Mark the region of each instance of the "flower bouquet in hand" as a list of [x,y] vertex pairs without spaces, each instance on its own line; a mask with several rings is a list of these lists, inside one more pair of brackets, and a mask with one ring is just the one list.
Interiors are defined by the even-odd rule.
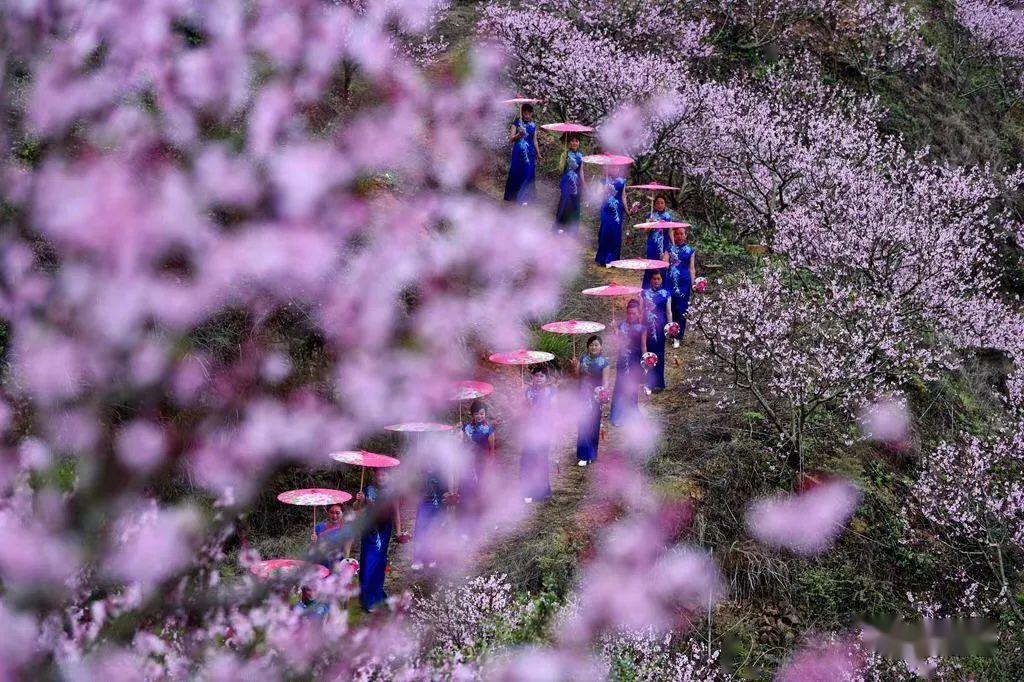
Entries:
[[652,370],[658,365],[658,356],[652,352],[646,352],[641,357],[641,366],[645,372]]

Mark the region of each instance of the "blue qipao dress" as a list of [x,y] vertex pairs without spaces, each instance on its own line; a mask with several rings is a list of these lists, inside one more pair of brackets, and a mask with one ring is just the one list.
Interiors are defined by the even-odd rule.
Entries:
[[504,200],[525,205],[531,203],[535,196],[536,154],[535,138],[537,127],[535,122],[523,122],[521,118],[517,118],[513,124],[524,136],[512,143],[510,158],[510,166],[504,193]]
[[460,504],[467,508],[471,508],[475,504],[480,480],[488,463],[489,439],[494,433],[493,427],[486,421],[481,424],[469,423],[462,425],[462,432],[470,443],[472,454],[472,462],[462,477],[459,488]]
[[531,386],[526,388],[525,395],[530,413],[528,421],[538,432],[525,434],[526,442],[522,449],[520,465],[520,479],[523,496],[535,500],[546,500],[552,496],[549,471],[549,455],[551,447],[543,422],[545,412],[549,411],[555,395],[553,388],[547,386],[537,389]]
[[344,557],[345,544],[354,539],[354,532],[344,525],[333,526],[324,521],[316,524],[314,530],[318,539],[310,554],[312,560],[332,570],[337,562],[341,561]]
[[690,303],[693,284],[690,271],[690,266],[695,250],[687,244],[681,246],[673,245],[669,246],[669,259],[670,265],[668,277],[668,286],[671,296],[673,320],[680,325],[680,341],[684,338],[687,325],[686,313]]
[[577,460],[591,462],[597,458],[600,436],[600,427],[602,408],[594,393],[595,389],[603,384],[603,372],[610,364],[608,358],[603,356],[592,357],[588,352],[580,361],[580,403],[586,406],[580,417],[576,452]]
[[366,487],[365,494],[367,505],[364,512],[369,520],[369,524],[364,531],[361,539],[359,577],[360,591],[359,598],[360,604],[364,611],[369,612],[387,599],[384,587],[388,558],[388,552],[391,539],[394,530],[393,513],[389,502],[381,500],[381,493],[377,486],[372,485]]
[[642,341],[647,331],[646,325],[641,323],[631,324],[624,321],[619,323],[617,330],[619,339],[619,345],[616,366],[616,375],[611,407],[610,418],[613,425],[620,426],[638,412],[638,391],[644,380],[643,372],[641,367]]
[[664,328],[668,320],[667,315],[669,302],[671,298],[669,291],[664,288],[654,290],[649,288],[644,290],[642,294],[646,316],[647,328],[646,344],[648,352],[654,352],[658,357],[658,365],[646,374],[646,386],[652,390],[661,390],[666,387],[665,374],[665,358],[666,338]]
[[601,208],[601,218],[595,262],[602,267],[610,262],[621,258],[621,250],[623,231],[623,226],[625,219],[625,204],[623,194],[626,183],[625,178],[605,178],[607,197]]
[[[646,259],[661,260],[668,247],[670,240],[667,230],[649,230],[646,242]],[[652,212],[649,222],[662,222],[675,221],[675,216],[669,210],[661,212]],[[643,277],[642,286],[645,290],[650,287],[650,280],[655,270],[645,270]],[[664,277],[666,273],[665,269],[661,271]],[[663,286],[667,286],[667,281],[663,281]]]
[[581,210],[581,192],[582,188],[581,173],[583,154],[578,151],[568,151],[566,157],[566,161],[560,182],[560,197],[555,218],[556,229],[560,231],[567,231],[574,234],[578,232]]
[[435,563],[438,559],[436,548],[436,537],[444,518],[445,509],[444,497],[448,490],[440,475],[433,472],[427,472],[424,477],[423,495],[417,508],[412,551],[412,559],[414,563],[428,564]]
[[315,600],[309,603],[306,603],[300,600],[295,606],[295,610],[304,617],[325,620],[329,612],[329,604]]

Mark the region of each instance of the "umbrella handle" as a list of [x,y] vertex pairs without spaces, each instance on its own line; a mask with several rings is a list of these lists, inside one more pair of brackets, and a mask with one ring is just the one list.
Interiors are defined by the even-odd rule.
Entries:
[[359,492],[363,491],[364,482],[365,470],[365,466],[361,466],[361,470],[360,485]]
[[314,504],[312,508],[313,510],[313,528],[315,534],[316,524],[316,507]]

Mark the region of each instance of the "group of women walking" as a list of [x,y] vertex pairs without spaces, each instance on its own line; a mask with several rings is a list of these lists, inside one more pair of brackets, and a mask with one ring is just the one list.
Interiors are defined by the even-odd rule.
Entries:
[[[622,426],[639,410],[639,392],[655,393],[665,388],[666,345],[672,331],[676,348],[686,331],[686,316],[695,279],[695,253],[689,242],[688,224],[670,230],[652,229],[647,234],[645,258],[665,261],[668,267],[644,271],[641,295],[627,302],[624,319],[612,323],[615,352],[614,390],[608,392],[612,365],[600,335],[588,337],[583,355],[571,363],[580,409],[576,447],[577,464],[585,468],[599,456],[604,406],[610,402],[609,420],[613,426]],[[359,543],[360,605],[370,612],[386,599],[384,585],[391,539],[404,542],[399,504],[388,496],[379,479],[356,496],[355,507],[360,516],[358,536],[346,526],[340,506],[330,508],[328,520],[316,526],[311,543],[311,558],[329,567],[348,558],[355,543]],[[481,483],[496,454],[495,430],[485,403],[476,399],[458,432],[471,452],[470,464],[457,478],[424,471],[422,496],[417,507],[411,569],[435,565],[441,558],[437,539],[448,509],[456,505],[462,520],[473,519],[483,503]],[[519,484],[525,504],[539,502],[551,497],[550,453],[555,444],[544,426],[556,404],[557,387],[545,366],[534,367],[523,395],[525,410],[520,447]],[[526,103],[510,128],[510,165],[503,199],[526,206],[534,201],[537,163],[541,158],[532,106]],[[639,211],[627,195],[628,181],[622,169],[606,169],[595,260],[600,267],[622,257],[623,230],[628,215]],[[578,234],[581,214],[581,200],[586,180],[579,136],[570,135],[560,162],[560,196],[555,215],[555,229],[560,233]],[[656,196],[647,222],[676,222],[664,196]],[[316,603],[304,597],[300,605],[308,613],[318,613]],[[659,361],[652,367],[643,362],[645,354],[654,353]]]
[[[666,348],[670,326],[675,334],[673,344],[677,348],[686,331],[686,317],[696,276],[696,253],[690,243],[689,224],[682,223],[671,229],[649,229],[646,243],[646,259],[666,261],[667,268],[644,271],[640,298],[628,302],[625,320],[617,324],[613,330],[617,341],[616,380],[611,412],[611,422],[618,425],[634,410],[640,384],[653,393],[666,388],[665,375]],[[624,228],[628,215],[639,212],[639,206],[630,202],[624,166],[606,167],[602,183],[604,188],[595,258],[596,265],[604,266],[621,259]],[[536,162],[540,157],[533,106],[525,103],[510,129],[511,153],[505,200],[528,205],[535,197]],[[558,232],[578,233],[582,194],[586,180],[579,135],[566,135],[566,148],[560,163],[560,196],[555,215],[555,227]],[[603,382],[609,362],[601,354],[601,339],[590,339],[587,353],[577,366],[582,383],[593,383],[600,369]],[[592,460],[596,445],[589,422],[580,429],[579,463],[583,465]],[[676,216],[668,209],[666,197],[655,196],[647,222],[678,222]],[[657,365],[644,373],[640,360],[647,351],[658,357]],[[590,353],[592,344],[597,354]],[[588,420],[593,421],[593,410]]]

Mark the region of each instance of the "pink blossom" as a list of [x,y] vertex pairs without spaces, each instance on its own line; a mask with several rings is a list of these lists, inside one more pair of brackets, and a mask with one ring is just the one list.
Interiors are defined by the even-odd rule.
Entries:
[[177,573],[191,561],[192,551],[190,547],[199,528],[198,518],[195,512],[186,508],[162,510],[154,504],[147,508],[131,510],[122,515],[118,522],[118,528],[114,537],[115,542],[105,560],[105,572],[113,578],[139,584],[145,589],[152,589],[161,581]]
[[861,414],[861,429],[868,438],[884,443],[896,445],[902,443],[907,436],[910,425],[909,420],[909,413],[904,402],[891,399],[884,399],[867,407]]
[[758,501],[752,505],[746,516],[748,529],[755,538],[767,544],[783,547],[798,554],[813,555],[830,548],[859,504],[860,496],[856,486],[842,479],[826,482],[809,490],[793,496],[779,496]]
[[783,665],[776,678],[783,682],[822,682],[826,680],[851,681],[862,679],[859,674],[863,661],[863,654],[854,645],[841,641],[829,643],[825,642],[813,642],[805,648],[798,651]]
[[117,437],[116,450],[119,458],[127,466],[132,469],[143,472],[150,471],[160,464],[167,453],[168,444],[164,431],[159,425],[143,420],[134,420],[123,428]]

